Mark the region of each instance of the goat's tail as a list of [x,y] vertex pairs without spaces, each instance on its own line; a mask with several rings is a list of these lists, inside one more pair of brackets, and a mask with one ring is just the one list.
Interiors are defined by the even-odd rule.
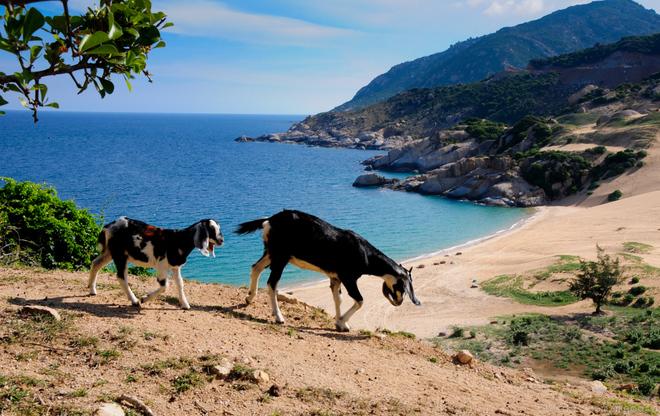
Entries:
[[268,220],[268,218],[259,219],[242,223],[233,231],[237,234],[242,235],[248,234],[254,232],[263,227],[264,222]]

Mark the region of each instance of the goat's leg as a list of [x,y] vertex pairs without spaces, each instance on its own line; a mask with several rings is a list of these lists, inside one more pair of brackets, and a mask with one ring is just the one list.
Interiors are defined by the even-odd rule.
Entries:
[[184,292],[184,284],[180,269],[180,267],[173,268],[174,280],[177,287],[179,303],[181,308],[187,310],[191,308]]
[[347,291],[349,295],[355,302],[353,306],[342,315],[336,324],[337,330],[341,332],[346,332],[350,330],[350,326],[348,325],[348,321],[353,315],[356,312],[362,307],[363,303],[363,298],[357,286],[357,278],[347,278],[342,280],[342,282]]
[[250,286],[249,290],[248,295],[245,300],[248,305],[253,301],[257,291],[258,286],[259,278],[264,269],[270,265],[270,259],[267,252],[265,250],[264,253],[260,259],[255,263],[253,265],[251,269],[250,282]]
[[117,277],[119,278],[122,289],[129,299],[132,305],[138,307],[140,306],[140,301],[136,297],[129,286],[127,281],[128,275],[127,271],[128,263],[126,258],[114,258],[113,260],[117,269]]
[[88,287],[90,295],[97,295],[96,283],[99,271],[112,260],[111,254],[108,252],[103,252],[93,260],[90,269],[90,273],[88,283]]
[[341,281],[336,278],[330,278],[330,286],[333,296],[334,303],[335,307],[335,313],[336,327],[339,328],[339,324],[341,317]]
[[157,279],[159,286],[157,289],[142,297],[141,299],[141,303],[144,303],[158,296],[162,293],[165,292],[168,286],[169,278],[169,268],[157,268]]
[[279,308],[277,297],[278,293],[277,290],[277,286],[282,274],[282,273],[288,262],[288,260],[284,261],[272,262],[270,266],[271,272],[267,283],[268,285],[268,289],[272,311],[272,315],[274,316],[277,323],[282,324],[285,322],[282,314]]

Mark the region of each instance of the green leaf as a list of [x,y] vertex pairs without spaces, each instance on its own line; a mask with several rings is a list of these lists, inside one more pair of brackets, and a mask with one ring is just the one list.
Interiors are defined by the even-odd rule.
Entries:
[[127,88],[130,91],[128,92],[132,92],[132,85],[128,77],[129,76],[125,76],[124,78]]
[[108,94],[112,94],[114,91],[114,84],[109,80],[107,80],[103,78],[99,78],[99,80],[102,86],[104,91]]
[[59,109],[60,107],[58,103],[57,102],[53,102],[53,103],[46,104],[46,107],[49,107]]
[[166,22],[163,26],[162,28],[164,29],[174,26],[174,23],[170,22]]
[[80,52],[84,52],[109,40],[108,34],[102,31],[99,31],[92,34],[85,35],[81,41],[79,47]]
[[28,102],[23,98],[19,98],[19,101],[23,107],[28,108]]
[[7,102],[1,95],[0,97],[0,106],[8,104],[8,100]]
[[0,111],[0,116],[2,116],[6,115],[6,112],[2,111]]
[[84,52],[85,55],[108,55],[117,54],[119,53],[115,46],[110,44],[105,44],[97,47],[91,50]]
[[120,26],[115,23],[113,23],[109,30],[108,35],[111,40],[113,40],[117,39],[123,35],[123,32]]
[[153,49],[165,47],[166,45],[165,41],[159,41],[153,48]]
[[43,48],[43,47],[39,45],[35,45],[30,48],[30,62],[33,62],[37,60]]
[[28,41],[31,37],[33,33],[43,26],[45,22],[44,16],[35,8],[30,8],[27,12],[23,24],[22,32],[24,41]]

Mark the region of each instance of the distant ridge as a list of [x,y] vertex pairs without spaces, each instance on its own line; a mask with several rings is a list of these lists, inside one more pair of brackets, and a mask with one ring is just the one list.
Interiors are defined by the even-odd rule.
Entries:
[[604,0],[567,8],[538,19],[512,27],[503,28],[495,33],[457,43],[445,51],[394,66],[388,72],[377,77],[357,92],[353,99],[337,107],[336,111],[355,110],[386,99],[404,91],[415,88],[426,88],[478,81],[508,68],[525,68],[530,60],[555,56],[590,47],[598,43],[612,43],[626,36],[645,35],[660,32],[660,16],[655,11],[646,9],[632,0]]

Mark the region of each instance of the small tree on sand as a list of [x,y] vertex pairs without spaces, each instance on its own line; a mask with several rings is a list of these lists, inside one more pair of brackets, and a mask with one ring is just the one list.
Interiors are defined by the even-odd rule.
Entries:
[[591,298],[596,306],[595,314],[602,314],[601,307],[608,299],[614,285],[617,284],[621,276],[621,271],[619,259],[613,260],[609,255],[605,254],[603,249],[597,245],[598,257],[598,261],[580,261],[580,272],[576,278],[570,284],[570,290],[573,294],[582,299]]

